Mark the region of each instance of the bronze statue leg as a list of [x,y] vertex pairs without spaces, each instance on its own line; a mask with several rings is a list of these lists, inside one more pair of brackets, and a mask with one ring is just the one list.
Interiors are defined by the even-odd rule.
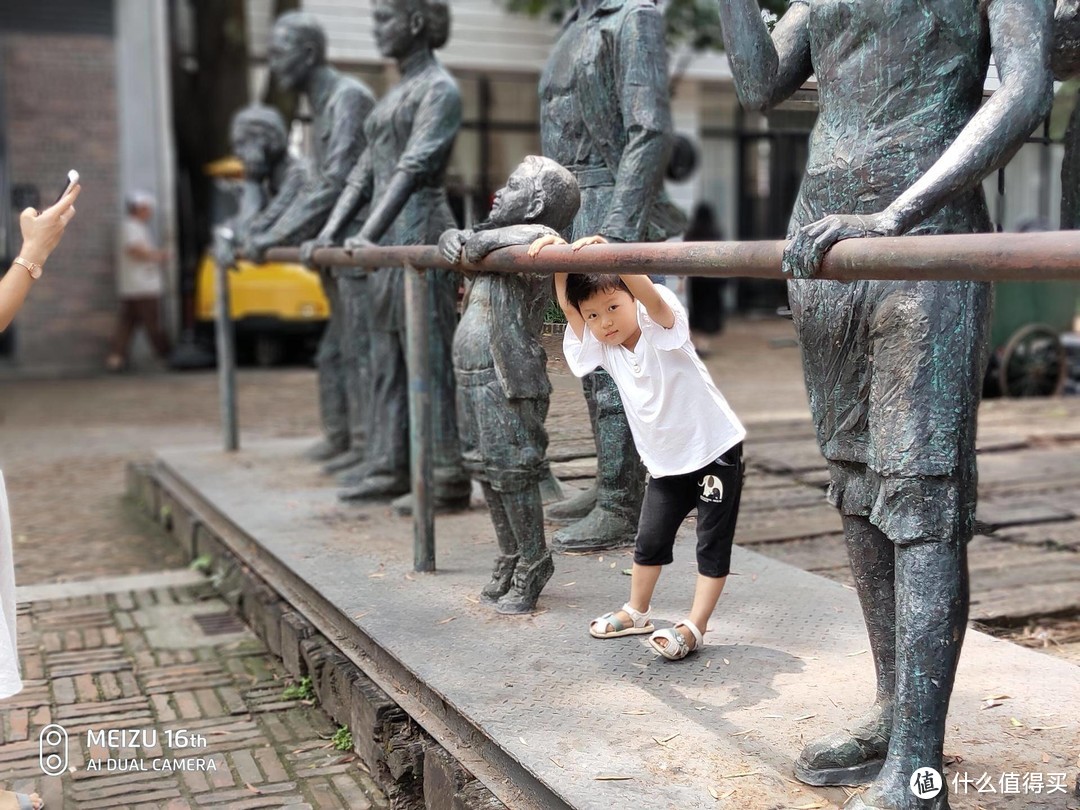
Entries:
[[500,492],[496,491],[488,482],[482,480],[481,484],[492,520],[500,553],[495,561],[490,582],[482,589],[481,600],[490,603],[495,603],[510,590],[512,577],[519,558],[517,539]]
[[307,452],[308,459],[319,461],[325,461],[348,450],[349,442],[348,407],[341,350],[342,324],[342,309],[336,281],[323,271],[323,288],[330,306],[330,315],[318,347],[316,358],[318,376],[320,417],[324,438]]
[[584,519],[561,530],[553,536],[553,547],[560,550],[573,551],[599,550],[631,544],[635,536],[644,490],[645,472],[633,442],[616,385],[606,372],[598,371],[583,377],[583,385],[591,416],[595,414],[594,431],[597,449],[597,503]]
[[812,742],[805,747],[795,764],[795,774],[801,781],[815,785],[857,785],[871,780],[883,766],[888,749],[893,717],[893,704],[896,680],[896,645],[895,544],[864,517],[844,515],[843,520],[850,562],[868,633],[875,665],[877,686],[875,703],[868,712],[844,728]]
[[[518,491],[496,493],[512,531],[519,557],[515,566],[509,589],[496,603],[498,613],[517,614],[532,612],[540,593],[554,571],[551,553],[547,550],[544,536],[542,503],[538,484],[534,483]],[[496,525],[502,549],[503,541]]]
[[853,807],[886,808],[900,810],[948,810],[947,786],[932,800],[919,800],[909,789],[910,778],[919,768],[930,767],[943,774],[943,748],[947,711],[967,622],[969,583],[965,543],[950,539],[897,546],[896,598],[897,612],[897,684],[894,726],[886,762],[877,778]]

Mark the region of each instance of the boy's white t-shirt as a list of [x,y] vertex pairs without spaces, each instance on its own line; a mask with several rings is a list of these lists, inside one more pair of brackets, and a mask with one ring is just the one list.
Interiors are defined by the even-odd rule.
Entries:
[[706,466],[745,438],[745,430],[698,357],[691,341],[687,313],[675,294],[664,286],[655,287],[675,313],[675,323],[670,330],[654,322],[641,302],[635,302],[641,335],[633,352],[621,345],[610,346],[597,340],[586,325],[581,340],[569,326],[564,333],[564,352],[569,369],[580,378],[600,367],[612,376],[619,390],[636,447],[651,476],[659,477],[692,473]]

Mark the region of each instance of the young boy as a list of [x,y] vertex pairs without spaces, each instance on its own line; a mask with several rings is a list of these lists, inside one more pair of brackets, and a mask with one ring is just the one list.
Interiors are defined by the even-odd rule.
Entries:
[[[673,293],[642,275],[555,275],[557,298],[570,326],[565,332],[564,349],[568,366],[579,378],[601,366],[613,377],[623,400],[634,442],[650,476],[639,519],[629,600],[621,610],[603,615],[590,623],[590,634],[598,639],[651,632],[650,645],[667,660],[678,660],[698,649],[727,577],[743,479],[742,446],[745,430],[713,382],[690,342],[687,314]],[[649,618],[651,598],[663,565],[671,563],[676,531],[694,506],[698,508],[697,547],[698,577],[690,615],[670,629],[655,631]],[[544,245],[561,242],[550,238],[533,244],[533,255]],[[575,248],[601,240],[594,237],[575,243]]]

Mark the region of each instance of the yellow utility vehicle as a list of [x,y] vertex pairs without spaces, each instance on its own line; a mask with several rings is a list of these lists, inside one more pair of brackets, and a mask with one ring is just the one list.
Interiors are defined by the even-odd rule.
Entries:
[[[277,262],[253,263],[242,260],[228,273],[232,320],[235,326],[238,358],[241,363],[253,362],[260,366],[273,366],[287,359],[310,360],[329,316],[329,308],[318,273],[300,264]],[[211,252],[206,250],[197,269],[195,311],[196,335],[199,342],[213,345],[217,295],[216,267]],[[236,187],[242,177],[242,165],[236,158],[226,158],[210,164],[205,171],[215,179],[215,224],[225,220],[236,207]]]

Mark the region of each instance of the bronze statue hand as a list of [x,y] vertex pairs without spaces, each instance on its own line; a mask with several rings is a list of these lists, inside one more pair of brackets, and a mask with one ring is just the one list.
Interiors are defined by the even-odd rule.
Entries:
[[365,237],[357,235],[349,238],[345,240],[344,247],[347,251],[353,253],[359,250],[370,248],[377,247],[375,243]]
[[557,235],[547,235],[539,238],[532,242],[529,247],[527,252],[530,257],[535,258],[544,247],[552,245],[564,245],[568,244],[566,240]]
[[441,235],[438,245],[439,251],[443,258],[452,264],[460,264],[462,259],[463,252],[463,248],[468,237],[469,232],[456,229],[451,229],[446,231]]
[[320,234],[314,239],[304,241],[301,245],[299,250],[301,263],[309,267],[314,267],[314,251],[324,248],[333,246],[333,239],[327,235]]
[[258,239],[251,237],[246,240],[241,251],[239,251],[243,258],[255,264],[262,264],[265,260],[265,255],[270,246],[262,244]]
[[812,278],[819,273],[825,254],[836,243],[845,239],[896,235],[898,229],[893,221],[884,212],[873,215],[830,215],[800,228],[786,246],[782,260],[782,271],[798,279]]

